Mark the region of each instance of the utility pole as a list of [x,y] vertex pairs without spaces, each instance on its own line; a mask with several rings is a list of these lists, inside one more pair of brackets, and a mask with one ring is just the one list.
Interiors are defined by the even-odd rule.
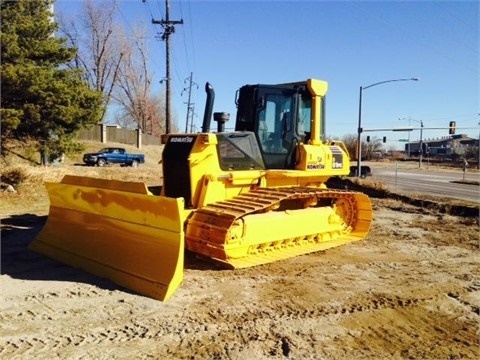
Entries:
[[195,127],[193,121],[195,114],[195,108],[193,104],[192,104],[190,126],[190,133],[194,133]]
[[[188,91],[187,114],[186,117],[185,133],[189,133],[188,129],[189,119],[192,118],[192,123],[193,121],[193,105],[191,102],[191,94],[192,88],[195,84],[196,85],[198,89],[198,85],[197,84],[193,82],[193,74],[191,71],[190,77],[185,80],[185,81],[189,80]],[[182,93],[187,90],[187,88],[185,88],[182,92]]]
[[170,35],[175,32],[175,25],[179,24],[183,24],[183,19],[176,21],[170,20],[169,15],[169,0],[165,0],[166,6],[166,18],[161,20],[152,19],[152,24],[158,24],[162,26],[164,30],[163,34],[161,35],[161,39],[165,41],[166,45],[166,105],[165,112],[166,124],[166,128],[165,133],[169,135],[171,128],[171,115],[170,110],[171,104],[171,100],[170,96],[171,92],[170,64]]

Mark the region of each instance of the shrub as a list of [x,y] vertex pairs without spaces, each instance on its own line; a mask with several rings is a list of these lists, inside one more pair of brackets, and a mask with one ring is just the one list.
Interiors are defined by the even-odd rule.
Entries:
[[29,178],[29,174],[28,173],[24,167],[15,166],[13,167],[8,167],[2,170],[1,175],[1,180],[2,184],[11,185],[14,187],[17,187],[27,180]]

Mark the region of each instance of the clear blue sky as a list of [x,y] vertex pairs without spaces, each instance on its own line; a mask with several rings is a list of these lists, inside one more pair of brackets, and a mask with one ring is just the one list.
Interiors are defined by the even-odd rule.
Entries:
[[[261,83],[270,84],[303,80],[311,77],[329,81],[329,90],[327,97],[327,134],[333,138],[356,133],[358,119],[359,89],[384,80],[418,77],[419,81],[393,82],[372,87],[363,91],[362,123],[364,129],[407,127],[411,117],[410,126],[420,126],[416,121],[422,120],[425,127],[447,127],[449,121],[456,121],[458,127],[476,127],[476,129],[456,131],[475,137],[479,137],[478,124],[480,120],[479,1],[289,1],[171,0],[170,5],[170,20],[183,19],[184,25],[176,25],[176,32],[171,36],[172,52],[171,72],[173,97],[172,103],[180,130],[185,128],[187,92],[181,95],[191,71],[197,87],[192,94],[196,115],[195,122],[199,130],[203,117],[205,97],[204,86],[208,80],[216,91],[214,111],[230,111],[232,124],[235,119],[234,93],[241,85]],[[163,28],[151,23],[152,17],[158,20],[165,18],[165,0],[119,0],[120,10],[118,21],[126,23],[127,29],[141,23],[148,28],[151,39],[149,43],[155,80],[161,90],[160,80],[165,77],[165,43],[154,38]],[[81,4],[80,0],[57,0],[55,10],[67,15],[76,14]],[[376,132],[369,135],[381,137],[387,136],[387,147],[404,147],[397,139],[408,137],[407,133],[391,132]],[[424,130],[424,139],[449,135],[446,130]],[[419,139],[419,131],[412,131],[411,140]]]

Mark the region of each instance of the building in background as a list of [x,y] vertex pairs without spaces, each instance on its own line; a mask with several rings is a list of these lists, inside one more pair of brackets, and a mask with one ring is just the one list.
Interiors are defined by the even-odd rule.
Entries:
[[456,160],[454,159],[476,158],[478,157],[479,147],[479,139],[474,139],[464,134],[459,134],[457,135],[452,135],[440,137],[441,138],[426,139],[405,144],[405,152],[407,153],[409,148],[411,156],[418,156],[420,153],[420,148],[423,147],[423,155],[426,155],[432,158],[445,159],[449,159]]

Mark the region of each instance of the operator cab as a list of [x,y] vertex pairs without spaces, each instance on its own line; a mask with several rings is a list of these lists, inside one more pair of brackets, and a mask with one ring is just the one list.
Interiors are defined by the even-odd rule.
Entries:
[[[267,169],[291,169],[295,167],[295,149],[297,144],[308,142],[311,130],[311,120],[312,96],[307,88],[306,83],[299,83],[272,85],[247,85],[240,88],[237,92],[236,100],[237,114],[235,131],[250,131],[255,133],[265,165]],[[325,129],[322,123],[321,130]]]

